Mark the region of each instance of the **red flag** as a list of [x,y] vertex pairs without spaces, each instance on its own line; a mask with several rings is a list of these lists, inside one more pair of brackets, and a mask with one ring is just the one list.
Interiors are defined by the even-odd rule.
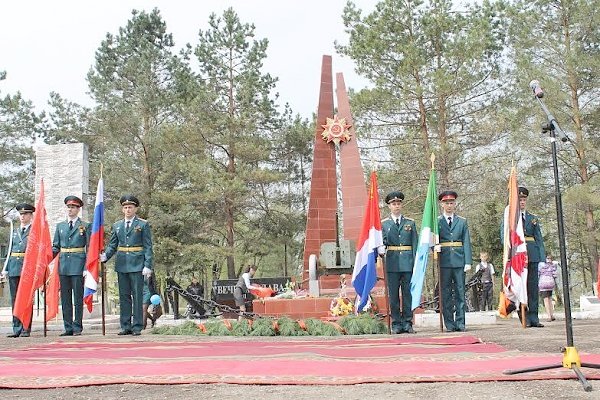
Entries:
[[[503,280],[503,295],[500,299],[499,309],[501,316],[507,317],[510,312],[522,304],[527,304],[528,300],[527,285],[527,266],[528,262],[526,245],[519,203],[517,176],[516,168],[512,167],[508,185],[509,195],[509,203],[505,210],[504,217],[504,242],[503,263],[504,267]],[[507,300],[513,303],[511,308],[507,303]]]
[[22,322],[24,329],[29,330],[33,307],[34,292],[44,284],[45,276],[49,264],[53,257],[49,226],[47,220],[45,206],[44,183],[42,178],[41,184],[40,193],[28,240],[19,283],[12,314]]
[[51,319],[55,318],[58,313],[59,296],[60,282],[58,271],[59,271],[59,257],[56,257],[53,261],[48,268],[48,280],[46,281],[45,292],[45,297],[47,310],[46,315],[46,321],[50,321]]

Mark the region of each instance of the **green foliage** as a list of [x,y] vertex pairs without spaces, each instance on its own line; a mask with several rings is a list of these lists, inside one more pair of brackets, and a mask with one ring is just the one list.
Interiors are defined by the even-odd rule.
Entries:
[[309,334],[300,328],[300,326],[297,321],[292,319],[288,317],[282,317],[277,320],[278,328],[278,334],[281,336],[304,336]]
[[382,320],[373,317],[367,313],[362,313],[358,315],[349,315],[344,317],[339,320],[339,325],[345,330],[346,334],[351,335],[374,334],[384,334],[389,332],[386,325]]
[[228,336],[232,335],[232,331],[225,325],[222,319],[210,318],[203,324],[206,330],[206,334],[210,336]]
[[[35,113],[32,103],[22,98],[21,93],[14,95],[8,95],[0,99],[0,208],[3,214],[17,203],[26,201],[33,204],[34,186],[34,155],[33,146],[37,138],[44,138],[42,129],[44,114]],[[5,78],[0,75],[0,82]]]
[[247,336],[251,334],[252,328],[249,322],[249,320],[245,319],[240,320],[242,321],[236,321],[232,323],[232,330],[231,332],[233,336]]
[[266,318],[258,318],[253,321],[252,328],[251,336],[275,336],[276,332],[273,326],[273,320]]
[[341,335],[341,332],[332,325],[317,319],[312,318],[305,320],[306,330],[310,336],[336,336]]
[[201,335],[203,334],[198,327],[197,324],[191,321],[187,321],[183,323],[184,324],[171,326],[172,325],[165,325],[156,327],[151,330],[151,334],[170,335]]

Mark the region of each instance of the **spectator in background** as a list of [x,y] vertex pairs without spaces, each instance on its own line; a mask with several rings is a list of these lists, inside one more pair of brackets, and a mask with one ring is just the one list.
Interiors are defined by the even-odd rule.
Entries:
[[545,264],[539,268],[539,289],[540,297],[543,299],[545,308],[548,315],[548,322],[554,321],[555,319],[553,312],[552,293],[556,286],[557,268],[550,255],[547,255]]
[[[234,292],[235,305],[239,307],[241,312],[246,312],[245,299],[246,294],[250,292],[248,291],[257,287],[250,284],[250,278],[253,277],[257,269],[257,267],[253,265],[245,267],[243,275],[242,273],[235,287]],[[240,312],[238,320],[242,320],[242,315]]]
[[482,289],[479,295],[479,310],[482,311],[493,310],[494,308],[492,303],[493,291],[493,277],[495,273],[493,265],[489,261],[489,256],[487,252],[480,252],[480,263],[476,267],[476,273],[482,271],[481,277]]
[[151,300],[152,296],[158,295],[155,285],[155,276],[153,271],[148,278],[144,279],[143,292],[143,313],[144,317],[143,324],[143,329],[146,329],[147,325],[147,320],[150,319],[151,321],[151,327],[154,327],[157,319],[162,315],[162,304],[153,304]]

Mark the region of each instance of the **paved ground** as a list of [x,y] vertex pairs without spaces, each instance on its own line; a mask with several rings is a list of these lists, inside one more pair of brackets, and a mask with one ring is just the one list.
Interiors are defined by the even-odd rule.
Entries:
[[[111,385],[91,387],[37,390],[0,390],[0,396],[5,399],[68,399],[72,400],[89,399],[164,399],[168,397],[175,399],[190,399],[205,398],[212,399],[257,398],[261,400],[304,399],[326,398],[336,400],[367,399],[503,399],[600,399],[600,381],[592,381],[594,391],[586,394],[577,379],[561,381],[538,381],[518,382],[399,384],[367,384],[340,386],[263,386],[219,384],[162,386],[153,384],[151,380],[145,385]],[[469,334],[477,336],[487,342],[495,342],[507,348],[530,352],[546,352],[560,354],[561,348],[567,344],[565,322],[561,319],[546,324],[545,328],[522,329],[516,320],[498,320],[496,325],[466,327]],[[574,345],[580,353],[600,353],[600,319],[575,319],[573,323]],[[116,337],[117,328],[112,323],[105,337],[97,330],[87,329],[81,337],[67,338],[74,341],[125,341],[129,340],[152,341],[168,341],[174,338],[143,333],[139,339]],[[56,330],[51,330],[46,338],[38,331],[30,338],[9,339],[2,335],[0,345],[21,348],[58,339],[60,325],[55,325]],[[437,328],[421,328],[416,335],[426,337],[440,334]],[[213,340],[215,338],[177,337],[177,340]],[[6,330],[7,322],[2,322],[2,331]],[[231,338],[230,340],[249,340],[246,338]],[[162,322],[169,323],[169,317]]]

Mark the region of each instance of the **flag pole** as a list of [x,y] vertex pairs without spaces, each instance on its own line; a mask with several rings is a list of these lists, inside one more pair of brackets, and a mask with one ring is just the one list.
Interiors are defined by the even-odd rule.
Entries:
[[389,299],[389,293],[388,282],[386,276],[387,276],[385,264],[379,256],[378,259],[377,263],[382,265],[383,277],[381,278],[384,282],[384,294],[386,306],[386,315],[388,330],[388,334],[391,334],[391,313]]
[[[101,295],[101,303],[102,325],[102,333],[105,337],[106,326],[105,322],[105,318],[106,286],[106,276],[105,263],[100,261],[100,271],[102,280],[101,283],[102,294]],[[103,163],[100,163],[100,179],[103,179]],[[104,245],[102,245],[101,251],[104,251]],[[102,238],[102,243],[104,243],[104,238]]]
[[[440,332],[444,332],[443,319],[443,310],[442,291],[441,272],[441,268],[439,260],[439,255],[434,246],[433,256],[433,260],[434,268],[431,270],[433,271],[437,270],[438,280],[437,284],[438,290],[439,317]],[[431,170],[435,170],[435,155],[436,154],[432,153],[430,158],[431,164]],[[437,219],[432,223],[437,224]],[[434,289],[434,298],[435,296],[435,287]],[[435,201],[438,199],[432,199]],[[436,243],[437,246],[440,243]]]
[[106,334],[105,329],[105,306],[106,294],[105,296],[106,288],[106,275],[105,264],[106,263],[102,262],[100,263],[101,269],[101,275],[102,279],[101,286],[102,292],[101,296],[102,326],[102,333],[103,337]]
[[44,326],[43,331],[44,329],[44,337],[47,337],[47,317],[46,319],[47,311],[47,290],[48,268],[47,266],[44,272],[44,292],[43,290],[44,307],[43,314]]

